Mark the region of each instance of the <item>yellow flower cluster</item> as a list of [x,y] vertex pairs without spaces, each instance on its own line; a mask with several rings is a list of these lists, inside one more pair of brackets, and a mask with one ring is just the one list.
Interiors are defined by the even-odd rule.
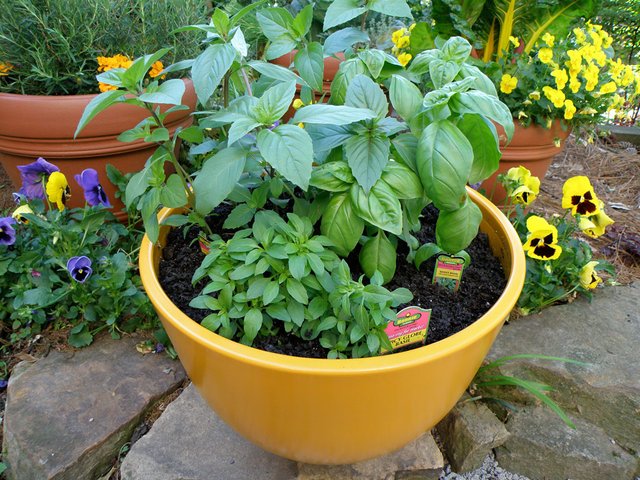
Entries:
[[510,94],[516,87],[518,82],[517,78],[508,74],[504,74],[501,79],[500,86],[500,91],[506,94]]
[[[97,57],[98,67],[97,72],[105,72],[112,69],[119,68],[127,69],[132,65],[133,61],[128,56],[120,54],[113,55],[115,56],[107,57],[101,56]],[[148,73],[149,77],[154,78],[158,77],[164,69],[164,64],[160,61],[156,61],[151,67]],[[99,90],[103,92],[117,89],[117,87],[99,82]],[[159,78],[164,79],[167,75],[163,75]]]
[[392,52],[396,57],[401,65],[404,67],[411,61],[413,55],[403,50],[410,46],[410,38],[411,32],[415,26],[413,23],[408,29],[404,27],[394,31],[391,36],[391,39],[394,45],[392,48]]
[[1,62],[0,60],[0,77],[3,76],[7,76],[9,72],[13,69],[13,65],[9,63]]

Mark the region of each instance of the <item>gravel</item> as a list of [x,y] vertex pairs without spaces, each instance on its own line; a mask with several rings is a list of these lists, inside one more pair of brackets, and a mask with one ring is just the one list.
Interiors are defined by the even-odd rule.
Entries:
[[481,467],[474,471],[462,474],[458,474],[453,472],[448,464],[439,476],[439,480],[530,480],[529,478],[515,473],[509,472],[501,468],[491,452],[485,459]]

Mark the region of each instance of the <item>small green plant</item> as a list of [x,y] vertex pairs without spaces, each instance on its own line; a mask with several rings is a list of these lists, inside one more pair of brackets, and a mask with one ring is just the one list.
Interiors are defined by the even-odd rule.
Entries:
[[[103,207],[109,202],[89,169],[78,176],[89,205],[83,208],[68,210],[64,208],[64,202],[69,190],[66,180],[56,167],[41,159],[32,164],[21,167],[24,182],[19,197],[21,204],[10,216],[0,218],[0,290],[3,300],[0,310],[0,318],[12,333],[9,340],[13,342],[38,334],[49,323],[55,328],[70,327],[69,344],[78,347],[90,344],[96,332],[107,329],[115,338],[125,331],[152,326],[148,318],[154,318],[149,302],[140,287],[140,280],[135,271],[135,252],[140,237],[118,223],[112,213]],[[59,209],[46,207],[56,205]]]
[[499,179],[505,188],[510,200],[510,207],[507,213],[520,237],[527,256],[527,271],[525,284],[517,305],[520,312],[526,315],[561,301],[570,299],[572,295],[579,293],[591,298],[592,292],[602,281],[596,271],[602,271],[615,276],[615,268],[609,262],[593,260],[592,247],[576,235],[581,232],[588,237],[596,238],[605,233],[605,228],[614,222],[605,214],[603,201],[599,200],[587,177],[579,176],[568,179],[563,186],[562,207],[567,209],[563,216],[552,216],[550,221],[523,209],[534,201],[539,192],[540,181],[525,168],[521,166],[509,170],[506,175],[500,175]]
[[[172,47],[171,60],[175,61],[192,57],[199,51],[199,45],[185,34],[172,35],[172,31],[183,25],[197,22],[205,17],[206,3],[199,0],[72,0],[5,0],[0,11],[0,91],[5,92],[38,95],[66,95],[99,92],[95,77],[98,66],[97,57],[123,54],[133,58],[147,51],[155,51],[162,47]],[[2,77],[2,64],[10,66]]]
[[395,318],[395,312],[391,308],[410,301],[413,296],[407,289],[399,289],[391,292],[381,286],[383,277],[377,273],[368,285],[352,280],[348,265],[328,248],[332,244],[327,237],[314,235],[311,220],[289,213],[287,223],[273,211],[261,211],[256,214],[251,229],[240,230],[226,243],[216,234],[210,244],[210,252],[194,274],[194,284],[207,276],[208,281],[201,294],[192,301],[191,306],[214,311],[202,321],[202,325],[228,338],[235,338],[250,346],[258,335],[266,336],[281,328],[302,338],[309,340],[318,338],[323,347],[327,348],[329,358],[361,357],[379,354],[381,348],[391,350],[391,345],[384,331],[389,320]]
[[[589,365],[579,361],[561,357],[557,357],[534,354],[519,354],[514,355],[501,357],[481,367],[478,371],[470,388],[473,400],[488,400],[497,402],[501,405],[512,410],[516,409],[512,404],[500,398],[494,387],[516,387],[528,392],[558,415],[566,425],[575,429],[575,425],[560,406],[546,394],[553,390],[549,385],[513,376],[501,374],[499,370],[505,364],[518,359],[536,359],[561,362],[584,366]],[[492,396],[487,396],[477,393],[489,388]]]

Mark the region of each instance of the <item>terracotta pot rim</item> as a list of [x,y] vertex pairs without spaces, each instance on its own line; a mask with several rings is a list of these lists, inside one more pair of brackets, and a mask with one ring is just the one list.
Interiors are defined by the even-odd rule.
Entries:
[[[227,357],[232,357],[250,364],[276,370],[302,373],[311,371],[315,375],[349,376],[353,375],[372,374],[380,370],[403,370],[418,364],[429,362],[445,357],[474,343],[485,334],[503,323],[514,306],[524,283],[526,267],[524,254],[519,237],[509,221],[498,208],[480,194],[468,188],[468,192],[474,203],[479,204],[484,211],[483,217],[487,214],[491,219],[497,233],[511,260],[511,267],[507,273],[507,283],[503,292],[497,301],[486,313],[465,329],[447,338],[432,344],[405,352],[368,358],[335,360],[298,357],[268,352],[244,345],[225,338],[208,330],[190,318],[171,302],[160,285],[157,274],[157,267],[154,263],[155,255],[161,251],[161,247],[152,245],[146,235],[143,239],[140,252],[140,268],[143,285],[156,310],[184,335]],[[171,209],[163,209],[160,213],[160,218],[165,218],[171,214]]]

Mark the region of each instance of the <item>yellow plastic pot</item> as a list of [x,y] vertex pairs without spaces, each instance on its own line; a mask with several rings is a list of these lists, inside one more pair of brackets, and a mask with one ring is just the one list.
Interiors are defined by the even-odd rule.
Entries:
[[[163,229],[158,246],[153,246],[145,236],[140,253],[140,267],[143,284],[190,378],[201,394],[220,417],[245,438],[266,450],[289,459],[316,464],[345,464],[372,458],[399,449],[431,428],[451,410],[473,378],[520,293],[525,278],[525,259],[518,236],[506,218],[494,205],[474,191],[469,190],[470,196],[483,212],[482,231],[488,234],[492,248],[499,258],[508,276],[506,289],[494,306],[473,324],[453,336],[433,344],[406,352],[372,358],[340,360],[298,358],[266,352],[231,341],[211,332],[189,318],[170,301],[158,283],[157,268],[167,230]],[[167,218],[172,212],[166,209],[161,212],[161,218]]]

